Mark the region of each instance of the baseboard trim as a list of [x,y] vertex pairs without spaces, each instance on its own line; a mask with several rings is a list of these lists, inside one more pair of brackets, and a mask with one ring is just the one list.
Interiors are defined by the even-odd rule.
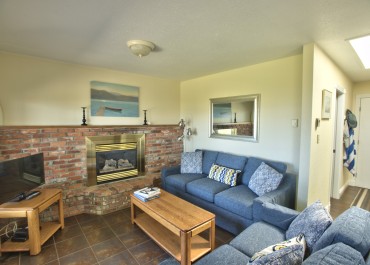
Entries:
[[346,180],[348,181],[339,189],[339,200],[349,185],[350,180]]

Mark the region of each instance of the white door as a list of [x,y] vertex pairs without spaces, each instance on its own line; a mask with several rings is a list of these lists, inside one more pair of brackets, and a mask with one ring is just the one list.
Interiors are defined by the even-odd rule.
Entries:
[[370,128],[370,97],[360,97],[360,110],[358,120],[358,139],[359,139],[357,147],[357,177],[355,181],[356,186],[370,189]]

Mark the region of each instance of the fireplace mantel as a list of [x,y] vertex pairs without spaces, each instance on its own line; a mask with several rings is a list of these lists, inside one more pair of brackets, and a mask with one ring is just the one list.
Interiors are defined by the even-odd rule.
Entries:
[[[161,168],[180,164],[181,154],[183,150],[182,142],[178,142],[177,138],[182,134],[181,128],[176,125],[161,125],[93,126],[68,126],[60,125],[58,126],[0,126],[0,161],[8,160],[27,156],[32,154],[43,153],[44,157],[45,179],[47,187],[62,187],[65,206],[65,215],[69,216],[85,212],[102,214],[127,207],[129,202],[123,202],[119,199],[135,189],[153,183],[160,179]],[[116,135],[119,134],[145,134],[145,172],[144,176],[135,180],[119,181],[119,183],[100,185],[96,187],[87,187],[87,175],[86,146],[85,137],[90,136]]]

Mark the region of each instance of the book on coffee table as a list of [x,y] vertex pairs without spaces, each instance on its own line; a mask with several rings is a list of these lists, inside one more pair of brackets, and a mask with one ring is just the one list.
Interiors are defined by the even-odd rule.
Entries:
[[141,195],[135,194],[134,195],[134,196],[144,202],[145,202],[161,197],[158,195],[156,195],[152,197],[146,198],[139,196]]
[[160,189],[156,187],[145,187],[145,188],[135,191],[134,193],[135,197],[137,195],[143,198],[150,199],[148,198],[159,197],[160,193]]

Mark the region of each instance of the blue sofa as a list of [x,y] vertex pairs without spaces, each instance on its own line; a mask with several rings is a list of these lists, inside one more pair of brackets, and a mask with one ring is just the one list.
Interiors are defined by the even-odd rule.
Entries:
[[[185,173],[181,174],[181,166],[166,168],[162,169],[161,180],[162,188],[171,193],[205,209],[216,214],[216,225],[234,234],[238,234],[253,223],[259,220],[260,213],[263,202],[269,202],[279,204],[293,209],[295,206],[296,182],[296,176],[292,174],[286,173],[286,164],[279,162],[264,160],[259,158],[240,156],[221,152],[206,150],[195,150],[202,151],[202,173]],[[251,176],[263,162],[283,174],[283,178],[277,189],[260,196],[256,195],[248,186]],[[238,178],[237,185],[233,187],[214,180],[207,177],[213,164],[215,164],[241,171]]]
[[[303,261],[295,262],[284,261],[277,259],[270,263],[259,263],[255,261],[258,264],[293,264],[316,265],[355,265],[370,264],[369,250],[370,248],[370,212],[357,207],[351,207],[331,223],[312,243],[310,252],[307,242],[306,254]],[[237,236],[228,244],[223,245],[194,263],[194,265],[225,265],[223,264],[243,265],[247,264],[255,253],[271,245],[284,241],[292,223],[297,218],[300,213],[296,211],[277,205],[265,203],[260,212],[260,217],[261,221],[254,223]],[[159,265],[175,265],[180,263],[171,258],[164,261]]]

